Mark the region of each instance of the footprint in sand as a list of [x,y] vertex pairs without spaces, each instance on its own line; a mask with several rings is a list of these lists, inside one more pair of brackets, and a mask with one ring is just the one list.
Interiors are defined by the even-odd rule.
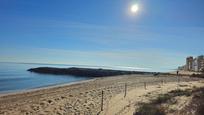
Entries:
[[32,110],[37,111],[39,111],[41,107],[38,105],[31,105],[30,108],[31,106]]
[[50,99],[46,101],[49,102],[47,103],[52,105],[56,102],[54,100]]
[[70,94],[69,97],[73,97],[74,96]]
[[39,103],[41,104],[40,105],[44,107],[45,106],[47,105],[47,102],[43,101]]
[[68,97],[62,96],[61,95],[61,99],[66,99]]

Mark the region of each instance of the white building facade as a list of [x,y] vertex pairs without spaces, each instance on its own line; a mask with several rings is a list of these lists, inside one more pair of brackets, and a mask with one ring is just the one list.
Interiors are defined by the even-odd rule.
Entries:
[[202,54],[201,56],[197,56],[199,57],[194,58],[191,56],[186,58],[186,62],[185,69],[187,71],[194,71],[199,72],[204,70],[204,57]]

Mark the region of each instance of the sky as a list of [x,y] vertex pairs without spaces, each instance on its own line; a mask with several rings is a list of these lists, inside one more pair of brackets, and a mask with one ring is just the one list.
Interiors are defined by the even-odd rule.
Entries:
[[[204,0],[85,0],[0,0],[0,62],[13,62],[36,63],[65,64],[102,66],[127,67],[149,71],[169,71],[185,64],[185,57],[190,56],[188,55],[196,56],[204,54],[204,50],[203,46],[204,40]],[[133,4],[137,4],[139,6],[139,10],[134,14],[129,10]]]

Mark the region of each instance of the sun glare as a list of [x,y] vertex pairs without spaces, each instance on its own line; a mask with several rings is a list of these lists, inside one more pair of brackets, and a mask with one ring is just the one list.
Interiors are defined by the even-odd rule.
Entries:
[[138,4],[133,4],[135,5],[132,5],[130,10],[131,10],[132,13],[134,13],[138,12],[139,8]]

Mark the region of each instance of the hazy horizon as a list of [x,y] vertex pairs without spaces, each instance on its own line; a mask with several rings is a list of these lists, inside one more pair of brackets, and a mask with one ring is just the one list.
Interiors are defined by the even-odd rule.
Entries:
[[[24,0],[16,1],[18,0],[0,0],[0,32],[0,62],[12,62],[35,63],[61,64],[84,65],[118,67],[126,67],[150,69],[152,71],[159,71],[176,69],[177,67],[185,64],[185,58],[190,55],[195,56],[204,54],[203,50],[204,36],[204,6],[204,0],[181,0],[177,1],[157,0],[152,1],[148,0],[87,0],[86,2],[82,0],[63,0],[59,1],[55,0],[43,0],[45,1],[31,0],[30,1]],[[136,6],[132,8],[133,4]]]

